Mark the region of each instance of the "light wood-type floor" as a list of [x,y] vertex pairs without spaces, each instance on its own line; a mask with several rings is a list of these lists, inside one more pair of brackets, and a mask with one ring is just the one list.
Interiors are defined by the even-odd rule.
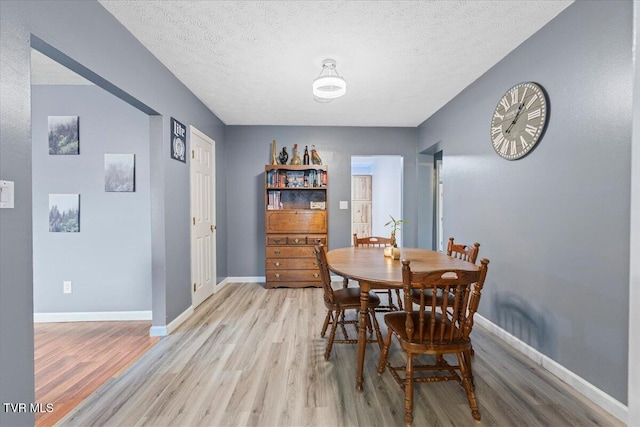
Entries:
[[36,414],[36,426],[51,426],[60,419],[103,384],[115,378],[157,342],[160,339],[149,337],[150,321],[133,321],[131,322],[81,322],[59,323],[38,323],[34,325],[35,388],[36,402],[44,404],[53,404],[53,412],[41,412]]
[[[321,289],[265,289],[263,284],[243,283],[228,285],[197,308],[193,316],[171,335],[164,338],[124,373],[106,384],[60,421],[64,426],[403,426],[403,393],[387,371],[380,377],[375,370],[380,351],[375,344],[369,345],[365,363],[364,393],[355,391],[356,345],[337,344],[328,362],[323,357],[326,340],[318,336],[325,313]],[[473,420],[463,391],[457,382],[422,384],[416,385],[414,420],[415,426],[619,426],[623,424],[587,400],[550,374],[536,366],[479,327],[472,334],[476,354],[473,362],[476,388],[482,419],[479,424]],[[405,359],[395,343],[390,354],[391,361],[400,362]]]

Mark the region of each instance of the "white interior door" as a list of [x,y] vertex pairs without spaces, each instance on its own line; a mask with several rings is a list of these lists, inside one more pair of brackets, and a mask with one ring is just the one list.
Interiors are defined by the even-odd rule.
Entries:
[[191,126],[190,130],[191,152],[190,172],[191,194],[191,257],[192,296],[193,308],[197,307],[213,293],[216,282],[216,235],[215,212],[215,141]]

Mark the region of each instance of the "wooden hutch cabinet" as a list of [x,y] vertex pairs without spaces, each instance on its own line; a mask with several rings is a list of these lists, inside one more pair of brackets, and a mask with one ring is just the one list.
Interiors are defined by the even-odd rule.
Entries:
[[321,282],[313,248],[316,242],[327,243],[328,228],[327,165],[266,165],[265,170],[265,212],[266,256],[266,288],[283,287],[321,287]]

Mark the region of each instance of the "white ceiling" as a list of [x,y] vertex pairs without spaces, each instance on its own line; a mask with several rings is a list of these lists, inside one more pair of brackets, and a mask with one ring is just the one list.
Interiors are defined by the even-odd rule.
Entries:
[[[145,0],[100,0],[101,4],[113,15],[214,113],[227,125],[280,125],[417,126],[450,100],[569,5],[570,1],[191,1]],[[317,77],[324,58],[336,59],[338,72],[348,81],[347,95],[331,103],[321,104],[314,101],[311,91],[312,80]]]

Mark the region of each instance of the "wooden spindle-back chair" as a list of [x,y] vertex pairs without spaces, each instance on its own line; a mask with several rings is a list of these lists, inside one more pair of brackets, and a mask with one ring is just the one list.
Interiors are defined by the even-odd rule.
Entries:
[[[358,237],[356,232],[353,235],[353,243],[354,247],[378,247],[382,248],[396,245],[395,236],[388,238],[372,236],[368,237]],[[393,300],[391,290],[386,291],[375,291],[375,293],[382,294],[386,294],[388,299],[388,304],[384,305],[384,304],[379,305],[376,311],[383,312],[394,311],[399,309],[402,310],[402,302],[399,289],[395,291],[398,304],[396,305]],[[345,284],[346,286],[346,279]]]
[[[473,326],[473,317],[477,310],[489,263],[488,259],[482,259],[478,271],[452,270],[443,270],[432,272],[411,272],[409,260],[403,259],[403,284],[406,311],[390,312],[383,317],[388,330],[379,362],[378,371],[381,375],[387,367],[405,393],[405,424],[411,426],[413,418],[413,383],[455,380],[459,382],[465,391],[474,420],[481,420],[474,388],[471,366],[471,343],[470,336]],[[396,336],[402,348],[407,354],[406,366],[391,366],[387,361],[392,334]],[[414,365],[414,355],[427,354],[435,356],[435,363],[427,365]],[[415,290],[419,293],[419,307],[414,309],[411,296]],[[450,364],[443,356],[447,354],[455,354],[458,364]],[[438,298],[438,295],[447,295],[454,294],[452,307],[450,298]],[[427,375],[430,371],[439,371],[447,374]],[[404,378],[398,374],[404,370]]]
[[447,255],[451,256],[455,258],[470,262],[475,264],[479,253],[480,244],[476,242],[473,246],[470,246],[462,244],[458,244],[454,243],[454,238],[450,236],[448,243],[447,251]]
[[[334,343],[342,343],[357,344],[357,339],[350,339],[345,325],[350,324],[356,325],[356,335],[359,316],[354,319],[348,320],[345,317],[345,311],[352,310],[359,313],[361,306],[359,288],[345,288],[334,290],[331,283],[330,272],[328,265],[326,253],[326,247],[322,244],[318,244],[314,248],[323,288],[324,301],[327,312],[321,332],[323,338],[330,323],[332,326],[325,352],[325,359],[329,358]],[[374,311],[376,307],[380,304],[380,298],[370,291],[367,309],[368,329],[373,330],[375,334],[375,339],[367,339],[367,342],[377,342],[380,348],[382,348],[382,341],[378,323]],[[335,338],[338,325],[340,325],[342,333],[344,338],[336,340]]]
[[[451,256],[455,258],[475,264],[479,254],[479,250],[480,244],[476,242],[473,246],[469,246],[464,244],[458,244],[454,243],[454,238],[450,237],[448,242],[447,251],[447,255]],[[418,304],[420,302],[418,300],[419,296],[418,291],[413,290],[412,295],[412,299],[414,303]],[[453,304],[452,297],[454,296],[450,295],[449,297],[450,299],[449,303],[451,307]]]

